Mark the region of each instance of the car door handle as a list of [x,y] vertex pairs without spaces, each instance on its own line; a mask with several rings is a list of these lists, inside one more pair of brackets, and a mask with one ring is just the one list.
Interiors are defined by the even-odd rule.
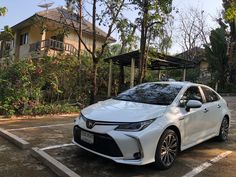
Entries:
[[209,111],[206,107],[204,110],[204,113],[207,113]]
[[221,104],[220,106],[218,103],[217,108],[221,108]]

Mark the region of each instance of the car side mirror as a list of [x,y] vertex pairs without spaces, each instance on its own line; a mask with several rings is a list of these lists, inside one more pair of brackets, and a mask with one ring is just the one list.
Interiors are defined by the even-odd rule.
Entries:
[[199,108],[203,105],[202,104],[200,101],[196,100],[189,100],[186,105],[186,111],[189,112],[191,108]]

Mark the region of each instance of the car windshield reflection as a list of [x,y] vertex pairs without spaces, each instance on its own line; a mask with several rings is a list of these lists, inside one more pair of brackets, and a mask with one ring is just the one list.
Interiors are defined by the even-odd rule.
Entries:
[[146,83],[137,86],[126,91],[113,98],[113,99],[127,101],[143,103],[159,105],[170,105],[178,94],[182,87],[183,86],[175,84],[157,83]]

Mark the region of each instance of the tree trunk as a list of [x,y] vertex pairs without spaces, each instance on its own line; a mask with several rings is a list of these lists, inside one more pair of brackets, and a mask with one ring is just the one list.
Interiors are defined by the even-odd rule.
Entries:
[[81,56],[80,58],[81,54],[81,40],[79,39],[82,39],[82,0],[78,0],[79,2],[78,1],[79,5],[78,3],[79,7],[79,31],[78,31],[80,36],[78,40],[78,57],[77,55],[79,62],[80,65],[81,61]]
[[97,67],[98,69],[97,64],[98,64],[97,62],[93,62],[93,68],[92,79],[91,77],[92,81],[92,85],[91,83],[92,86],[91,91],[90,104],[92,104],[96,102],[97,88]]
[[95,103],[96,99],[97,91],[97,70],[98,58],[96,56],[96,6],[97,0],[93,0],[93,8],[92,23],[93,37],[92,54],[93,65],[92,78],[92,86],[91,91],[90,104],[91,104]]
[[230,27],[231,33],[230,31],[231,38],[229,46],[229,58],[230,74],[230,81],[234,83],[236,80],[236,75],[235,77],[236,69],[236,16],[235,19],[230,25]]
[[140,48],[139,65],[139,83],[142,83],[145,76],[145,71],[144,73],[146,60],[145,56],[146,46],[147,34],[147,30],[148,26],[147,28],[148,8],[148,0],[143,0],[143,18],[141,26],[141,33]]

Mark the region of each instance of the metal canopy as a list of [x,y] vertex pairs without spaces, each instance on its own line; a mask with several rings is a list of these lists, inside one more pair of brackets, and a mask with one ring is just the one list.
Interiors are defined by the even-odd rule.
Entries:
[[[187,60],[180,58],[172,56],[166,55],[159,53],[150,52],[148,55],[148,60],[151,62],[148,62],[147,67],[148,69],[153,70],[172,69],[182,69],[193,68],[195,67],[195,63],[192,61]],[[139,64],[139,59],[140,51],[138,50],[136,51],[134,51],[127,53],[111,57],[104,59],[105,62],[110,62],[110,60],[111,60],[113,64],[125,66],[130,66],[131,64],[131,60],[134,59],[135,63],[135,67],[138,68]]]
[[[183,81],[185,81],[186,75],[186,69],[195,67],[195,63],[192,61],[187,60],[176,57],[171,56],[162,54],[155,52],[150,52],[149,51],[148,56],[147,68],[151,70],[173,69],[183,69]],[[130,85],[131,89],[134,85],[135,73],[135,68],[139,68],[139,59],[140,51],[138,50],[127,53],[111,57],[104,59],[105,62],[109,62],[109,70],[108,89],[107,96],[109,97],[111,96],[112,78],[112,64],[114,64],[122,66],[129,66],[130,68]],[[160,78],[160,72],[158,72],[159,74],[158,78]],[[122,71],[121,69],[120,72]]]

